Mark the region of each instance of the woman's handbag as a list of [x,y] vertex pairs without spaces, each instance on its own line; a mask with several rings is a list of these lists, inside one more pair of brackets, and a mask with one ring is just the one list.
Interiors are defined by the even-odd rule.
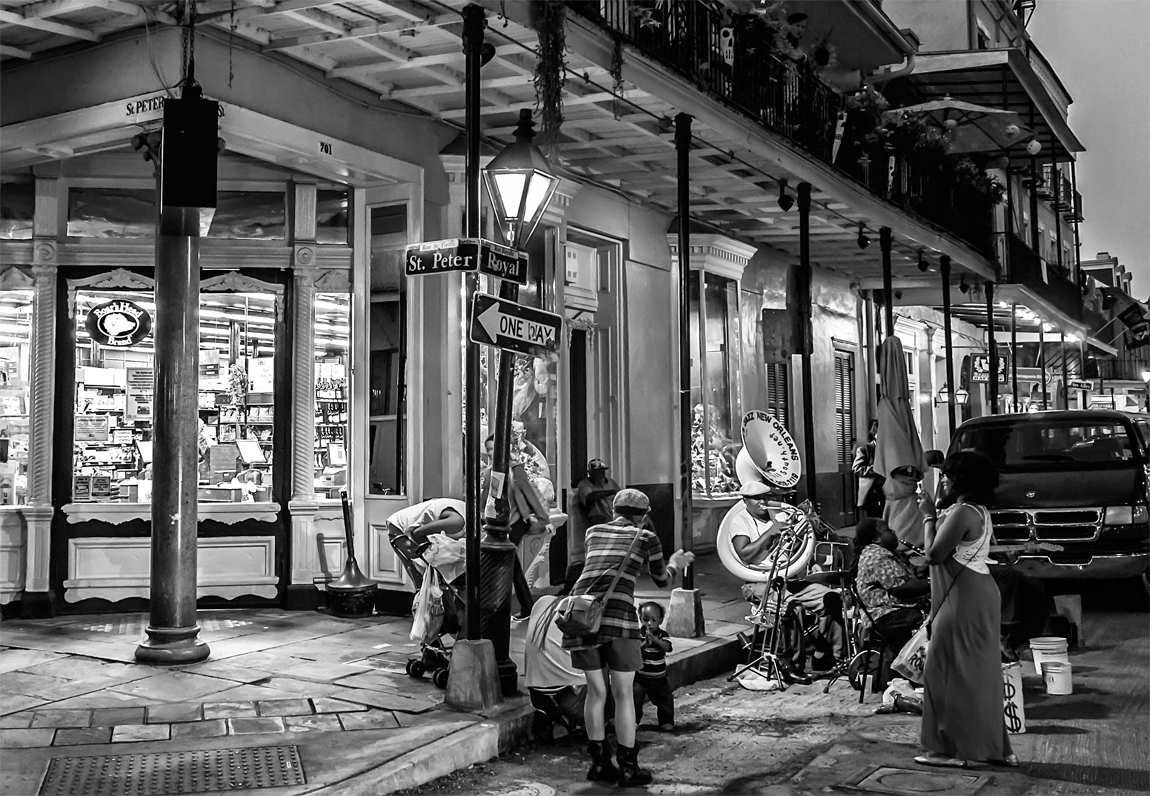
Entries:
[[554,621],[565,636],[578,637],[592,635],[598,632],[606,600],[614,590],[642,533],[642,529],[636,529],[636,533],[606,592],[601,597],[588,594],[566,596],[557,603]]

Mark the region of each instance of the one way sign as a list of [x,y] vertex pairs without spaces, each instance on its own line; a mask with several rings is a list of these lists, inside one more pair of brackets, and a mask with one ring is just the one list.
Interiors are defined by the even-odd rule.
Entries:
[[557,349],[562,320],[560,315],[524,306],[486,294],[479,293],[474,296],[470,327],[470,336],[472,341],[480,344],[491,345],[518,353],[549,358],[554,356]]

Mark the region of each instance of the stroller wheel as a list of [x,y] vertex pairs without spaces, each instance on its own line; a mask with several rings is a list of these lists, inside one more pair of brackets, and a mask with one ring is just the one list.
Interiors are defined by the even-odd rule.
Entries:
[[406,667],[406,671],[409,676],[416,678],[421,678],[425,672],[426,668],[422,661],[415,659],[407,660]]
[[882,661],[882,654],[877,650],[864,650],[857,654],[848,667],[848,678],[853,690],[860,691],[864,688],[862,680],[864,669],[872,684],[879,675]]
[[432,680],[435,686],[442,688],[446,688],[448,683],[449,670],[444,668],[442,669],[437,669],[433,674]]

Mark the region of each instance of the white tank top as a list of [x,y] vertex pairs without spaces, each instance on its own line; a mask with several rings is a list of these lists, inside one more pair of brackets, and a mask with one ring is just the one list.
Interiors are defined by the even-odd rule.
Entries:
[[[992,525],[989,511],[980,505],[967,503],[966,505],[977,511],[982,520],[982,532],[979,537],[971,541],[959,541],[952,555],[960,564],[975,572],[983,574],[989,574],[988,560],[989,556],[990,541],[992,537]],[[950,510],[953,506],[943,510],[942,515]]]

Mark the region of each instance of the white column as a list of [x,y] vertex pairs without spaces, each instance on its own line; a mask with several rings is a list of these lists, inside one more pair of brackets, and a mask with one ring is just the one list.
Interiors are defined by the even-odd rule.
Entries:
[[23,511],[27,524],[25,551],[25,592],[48,592],[49,586],[50,532],[53,510],[51,497],[53,454],[53,414],[55,374],[55,346],[56,288],[55,241],[40,241],[34,247],[33,283],[34,299],[31,358],[30,424],[28,474],[29,481],[28,504]]

